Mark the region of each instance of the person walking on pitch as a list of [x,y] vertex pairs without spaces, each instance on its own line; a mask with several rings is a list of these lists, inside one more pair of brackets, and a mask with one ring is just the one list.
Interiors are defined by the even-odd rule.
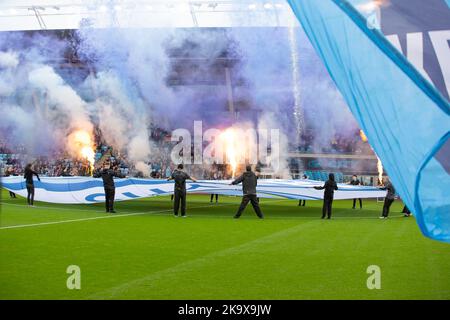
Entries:
[[257,183],[257,177],[255,173],[251,170],[251,166],[247,164],[246,170],[243,174],[231,183],[231,185],[236,185],[242,182],[243,197],[239,208],[234,218],[238,219],[250,201],[256,214],[262,220],[264,217],[259,206],[259,202],[258,202],[256,189]]
[[174,216],[177,218],[180,205],[181,203],[181,217],[186,217],[186,180],[191,180],[194,182],[198,181],[194,178],[189,176],[187,173],[183,171],[183,164],[179,164],[176,170],[174,170],[171,176],[167,181],[173,180],[175,181],[174,190]]
[[327,215],[327,219],[331,219],[332,211],[332,204],[334,196],[334,191],[338,189],[337,185],[335,181],[334,175],[335,174],[331,173],[329,175],[329,179],[325,182],[324,186],[318,187],[320,186],[317,186],[313,187],[317,190],[323,190],[324,188],[324,195],[322,213],[322,219],[324,219]]

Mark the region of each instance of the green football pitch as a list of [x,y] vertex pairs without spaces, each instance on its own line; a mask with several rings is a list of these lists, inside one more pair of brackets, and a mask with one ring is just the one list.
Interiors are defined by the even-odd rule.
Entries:
[[[170,197],[160,197],[116,203],[116,215],[103,213],[103,204],[87,205],[63,205],[38,203],[32,208],[26,206],[23,198],[11,199],[3,189],[1,202],[0,231],[0,299],[450,299],[450,245],[425,238],[420,232],[414,218],[403,218],[400,212],[403,205],[398,200],[393,205],[390,219],[384,220],[378,219],[383,204],[372,200],[364,200],[364,210],[351,210],[351,201],[334,201],[334,219],[321,221],[321,202],[307,200],[306,207],[298,207],[296,201],[264,199],[260,202],[266,219],[258,220],[249,205],[240,220],[231,219],[241,199],[233,197],[220,197],[219,204],[210,204],[208,195],[188,195],[188,218],[174,218],[171,212]],[[66,271],[71,264],[80,267],[81,290],[68,290],[66,283],[69,276]],[[372,265],[380,266],[381,289],[367,289],[367,268]]]

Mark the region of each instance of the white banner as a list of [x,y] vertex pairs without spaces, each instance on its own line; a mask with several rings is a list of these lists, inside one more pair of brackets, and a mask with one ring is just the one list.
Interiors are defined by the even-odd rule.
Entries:
[[[35,181],[35,200],[47,202],[72,204],[77,203],[95,203],[104,201],[104,193],[103,184],[101,178],[79,177],[41,177],[41,181]],[[276,198],[318,200],[323,199],[323,190],[315,190],[313,186],[321,186],[325,183],[320,181],[305,180],[259,179],[257,188],[258,196],[262,198]],[[148,179],[126,178],[124,179],[115,179],[116,190],[115,199],[119,201],[162,195],[169,195],[173,193],[174,182],[160,179]],[[237,196],[242,196],[242,185],[229,185],[232,180],[200,180],[196,182],[186,182],[187,193],[215,194]],[[339,190],[335,191],[334,199],[373,198],[384,197],[387,192],[371,186],[356,186],[344,184],[338,184]],[[12,177],[2,177],[2,187],[26,198],[27,192],[24,177],[14,176]]]

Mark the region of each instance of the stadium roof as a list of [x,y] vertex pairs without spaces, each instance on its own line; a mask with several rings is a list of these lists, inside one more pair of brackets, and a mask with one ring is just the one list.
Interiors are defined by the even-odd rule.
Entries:
[[293,14],[288,4],[282,0],[223,0],[219,1],[201,0],[190,1],[186,0],[119,0],[115,1],[107,0],[5,0],[0,2],[0,31],[24,30],[61,29],[74,29],[86,26],[97,28],[113,27],[130,28],[165,27],[183,28],[188,27],[285,27],[298,26],[298,21]]

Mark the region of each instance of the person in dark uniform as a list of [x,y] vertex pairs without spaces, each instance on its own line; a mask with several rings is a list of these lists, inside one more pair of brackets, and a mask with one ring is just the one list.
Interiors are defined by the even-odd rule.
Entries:
[[215,203],[218,203],[218,196],[220,195],[216,194],[211,194],[210,197],[210,203],[213,203],[214,195],[215,197]]
[[404,213],[404,217],[409,217],[411,216],[411,212],[407,206],[405,205],[407,204],[405,204],[402,210],[402,213]]
[[102,177],[105,194],[105,205],[107,213],[117,213],[114,209],[115,189],[114,177],[122,178],[126,177],[116,170],[111,169],[110,163],[106,162],[103,167],[104,168],[96,170],[93,175],[96,179]]
[[[211,194],[210,197],[210,203],[213,203],[214,196],[215,198],[215,203],[218,203],[219,194]],[[218,180],[218,176],[217,172],[215,172],[210,176],[211,180]]]
[[237,212],[233,218],[239,218],[249,202],[251,203],[256,214],[260,219],[264,218],[259,206],[259,202],[257,198],[256,185],[257,187],[257,177],[255,173],[251,171],[251,166],[247,164],[246,170],[243,174],[231,183],[231,185],[236,185],[242,182],[243,196],[240,206]]
[[40,182],[40,178],[37,172],[36,172],[32,169],[32,165],[31,163],[26,165],[24,172],[24,179],[26,180],[27,196],[27,202],[29,206],[34,206],[34,197],[35,191],[34,186],[33,175],[35,175]]
[[[353,174],[352,179],[349,183],[351,185],[357,186],[361,185],[361,183],[359,179],[358,179],[356,175],[354,175]],[[355,209],[356,207],[356,201],[359,200],[359,205],[361,210],[362,208],[362,200],[361,198],[355,199],[357,198],[353,199],[353,204],[352,209]]]
[[387,176],[386,178],[385,176],[385,180],[384,187],[379,188],[382,190],[387,190],[387,193],[384,202],[382,214],[379,219],[384,219],[388,218],[390,208],[395,199],[395,194],[396,192],[394,187]]
[[[17,198],[15,193],[9,190],[9,192],[10,198],[14,199]],[[11,175],[11,172],[11,171],[7,169],[5,172],[5,175],[3,176],[7,177]],[[17,174],[12,174],[12,175],[16,175],[17,177]]]
[[[299,206],[305,206],[306,204],[306,200],[304,199],[300,199],[298,205]],[[303,180],[307,180],[308,178],[309,177],[305,174],[303,174],[302,178]]]
[[324,186],[318,187],[320,186],[315,186],[314,188],[318,190],[323,190],[324,188],[324,196],[322,212],[322,219],[324,219],[327,215],[327,219],[331,219],[332,211],[332,204],[334,196],[334,191],[338,189],[337,185],[335,181],[334,175],[335,174],[331,173],[329,175],[329,179],[325,182]]
[[168,181],[173,180],[175,181],[174,190],[174,216],[178,218],[178,213],[181,202],[181,217],[186,217],[186,180],[191,180],[195,182],[197,181],[195,178],[191,177],[185,172],[183,170],[184,167],[183,164],[179,164],[176,170],[175,169]]

